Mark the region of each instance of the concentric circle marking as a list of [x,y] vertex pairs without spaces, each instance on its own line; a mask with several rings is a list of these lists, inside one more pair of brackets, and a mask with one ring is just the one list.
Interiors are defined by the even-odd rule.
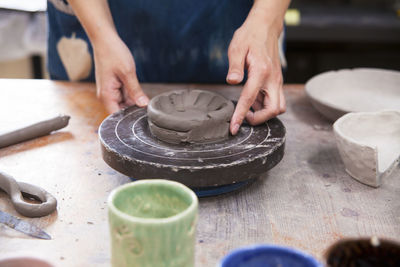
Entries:
[[[145,115],[141,117],[136,121],[135,121],[132,127],[132,131],[135,137],[142,142],[150,146],[156,147],[162,149],[166,148],[171,151],[174,152],[181,152],[182,150],[183,149],[178,149],[180,150],[170,148],[163,146],[158,146],[157,144],[153,144],[149,142],[147,142],[139,136],[137,135],[135,131],[135,127],[139,121],[148,117]],[[219,148],[218,149],[204,150],[197,150],[193,149],[189,150],[193,153],[200,152],[209,152],[217,150],[227,149],[236,145],[238,145],[244,142],[250,137],[253,132],[254,128],[252,127],[250,127],[250,131],[245,137],[243,140],[239,140],[239,142],[235,144],[232,144],[228,146]],[[163,141],[158,141],[161,142]]]
[[[267,130],[264,139],[260,140],[255,145],[254,143],[248,144],[246,143],[254,132],[254,127],[250,126],[246,126],[242,127],[241,135],[238,135],[230,138],[231,144],[226,145],[211,149],[208,147],[212,147],[216,143],[194,144],[185,144],[175,145],[178,149],[174,149],[172,144],[166,143],[155,138],[151,134],[148,130],[147,117],[140,109],[127,114],[119,120],[115,128],[115,135],[121,143],[129,148],[147,155],[162,158],[189,161],[208,160],[226,158],[245,153],[265,142],[268,138],[270,134],[270,130],[268,124],[265,125]],[[124,138],[119,130],[121,126],[132,129],[133,137],[140,142],[135,142],[136,146],[128,143],[123,139],[128,140],[130,138]],[[212,154],[217,151],[222,152],[241,145],[246,148],[227,155],[206,156],[200,154],[208,153]],[[160,154],[147,152],[151,147],[159,151],[165,151],[166,156]],[[183,156],[179,157],[175,155],[183,152],[187,153],[189,151],[192,157],[188,158]],[[138,149],[138,143],[144,144],[143,149]],[[139,130],[142,132],[146,131],[147,134],[138,134]],[[201,147],[201,150],[196,150],[196,147]]]
[[222,141],[212,143],[196,144],[170,144],[159,140],[151,135],[146,116],[146,108],[130,107],[111,115],[103,121],[99,128],[99,135],[103,158],[111,167],[120,172],[136,179],[168,179],[177,181],[193,188],[213,188],[221,186],[238,184],[255,178],[264,173],[277,164],[283,158],[285,139],[285,128],[279,119],[273,119],[262,125],[254,127],[244,124],[238,134]]

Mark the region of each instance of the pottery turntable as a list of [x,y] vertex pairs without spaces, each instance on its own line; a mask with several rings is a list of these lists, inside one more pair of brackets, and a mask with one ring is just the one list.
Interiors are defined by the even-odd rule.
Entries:
[[235,190],[248,184],[279,163],[284,154],[285,136],[286,130],[280,119],[274,118],[259,126],[242,125],[238,134],[222,141],[209,143],[196,144],[188,143],[172,144],[161,141],[151,134],[149,127],[146,108],[133,106],[111,115],[103,121],[99,129],[99,135],[103,158],[107,164],[116,170],[134,179],[165,179],[177,181],[193,189],[199,197],[217,195]]

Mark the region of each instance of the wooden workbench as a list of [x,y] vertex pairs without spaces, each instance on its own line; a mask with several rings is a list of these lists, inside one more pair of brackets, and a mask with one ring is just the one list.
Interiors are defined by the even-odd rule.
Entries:
[[[261,179],[241,191],[217,197],[201,199],[200,204],[196,251],[196,266],[214,266],[229,250],[246,245],[260,243],[271,243],[291,246],[308,252],[321,259],[326,248],[339,238],[375,235],[400,240],[400,179],[398,171],[376,189],[361,184],[351,178],[345,171],[334,141],[331,124],[316,112],[305,97],[303,86],[286,85],[285,90],[287,101],[287,112],[280,117],[287,129],[287,140],[284,159]],[[41,218],[32,219],[21,217],[42,228],[52,236],[52,240],[33,239],[0,224],[0,259],[15,256],[33,256],[45,259],[56,266],[110,266],[110,247],[107,218],[106,199],[111,190],[131,180],[107,166],[102,160],[97,132],[97,128],[106,115],[102,106],[95,96],[95,84],[55,82],[43,80],[0,80],[0,129],[45,116],[63,113],[71,115],[70,126],[51,135],[6,148],[0,149],[0,170],[12,175],[18,180],[28,182],[43,187],[58,199],[58,210],[54,214]],[[151,95],[172,88],[214,88],[229,98],[237,98],[241,88],[225,86],[202,86],[145,84],[144,89]],[[5,193],[0,191],[0,209],[19,217]]]

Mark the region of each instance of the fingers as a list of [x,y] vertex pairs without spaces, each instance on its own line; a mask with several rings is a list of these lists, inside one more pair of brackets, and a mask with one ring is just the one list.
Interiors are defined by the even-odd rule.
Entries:
[[264,104],[262,108],[254,112],[248,112],[246,116],[246,119],[249,124],[253,125],[257,125],[262,123],[266,121],[271,118],[275,117],[279,114],[280,108],[279,106],[280,102],[280,96],[279,89],[276,84],[271,84],[266,91],[264,98]]
[[283,94],[283,89],[281,81],[280,75],[275,82],[270,82],[266,91],[265,90],[264,98],[261,105],[259,99],[253,104],[253,108],[256,112],[248,112],[246,115],[246,119],[248,123],[252,125],[256,125],[260,124],[285,112],[286,110],[286,105],[285,98]]
[[256,100],[253,104],[252,106],[253,110],[259,110],[263,108],[264,104],[263,105],[264,98],[264,94],[263,94],[259,92],[257,96]]
[[118,102],[109,100],[104,100],[103,103],[106,109],[109,113],[114,113],[120,110],[120,106],[119,106]]
[[113,113],[118,111],[120,108],[119,104],[122,100],[122,98],[118,88],[121,86],[121,83],[119,82],[114,78],[110,77],[111,78],[103,77],[104,80],[100,80],[96,82],[97,88],[97,97],[101,99],[106,109],[109,113]]
[[96,78],[96,83],[98,87],[98,95],[102,100],[108,111],[114,112],[126,106],[135,104],[141,107],[146,106],[149,100],[147,96],[143,92],[136,75],[136,68],[133,56],[128,48],[120,38],[110,38],[111,42],[104,45],[94,47]]
[[239,43],[236,32],[232,40],[228,49],[229,68],[226,80],[229,84],[236,84],[240,83],[243,79],[244,75],[244,70],[245,60],[247,52],[247,48],[244,46]]
[[132,71],[128,71],[124,76],[123,74],[121,78],[123,85],[123,89],[127,95],[128,98],[139,107],[143,107],[147,105],[149,101],[148,97],[145,95],[140,85],[135,72],[134,70]]
[[283,92],[283,87],[281,84],[280,95],[279,99],[280,101],[280,105],[279,103],[280,110],[280,114],[284,113],[286,110],[286,103],[285,98]]
[[130,97],[126,96],[125,99],[126,100],[122,103],[124,108],[127,107],[134,105],[135,105],[135,103]]
[[255,101],[259,90],[264,82],[265,75],[262,71],[258,70],[253,70],[249,69],[249,77],[243,89],[240,97],[231,120],[230,129],[232,135],[236,135],[249,109]]

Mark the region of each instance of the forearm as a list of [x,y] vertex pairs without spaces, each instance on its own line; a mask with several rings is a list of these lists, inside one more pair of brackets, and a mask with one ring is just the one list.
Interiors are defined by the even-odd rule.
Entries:
[[282,32],[283,26],[283,22],[285,13],[290,3],[290,0],[254,0],[253,6],[247,18],[258,20],[261,24],[260,26],[264,25],[264,26],[268,27],[269,31],[275,31],[278,35]]
[[68,0],[68,1],[86,32],[93,46],[97,43],[102,42],[102,40],[106,40],[112,36],[117,34],[107,0]]

